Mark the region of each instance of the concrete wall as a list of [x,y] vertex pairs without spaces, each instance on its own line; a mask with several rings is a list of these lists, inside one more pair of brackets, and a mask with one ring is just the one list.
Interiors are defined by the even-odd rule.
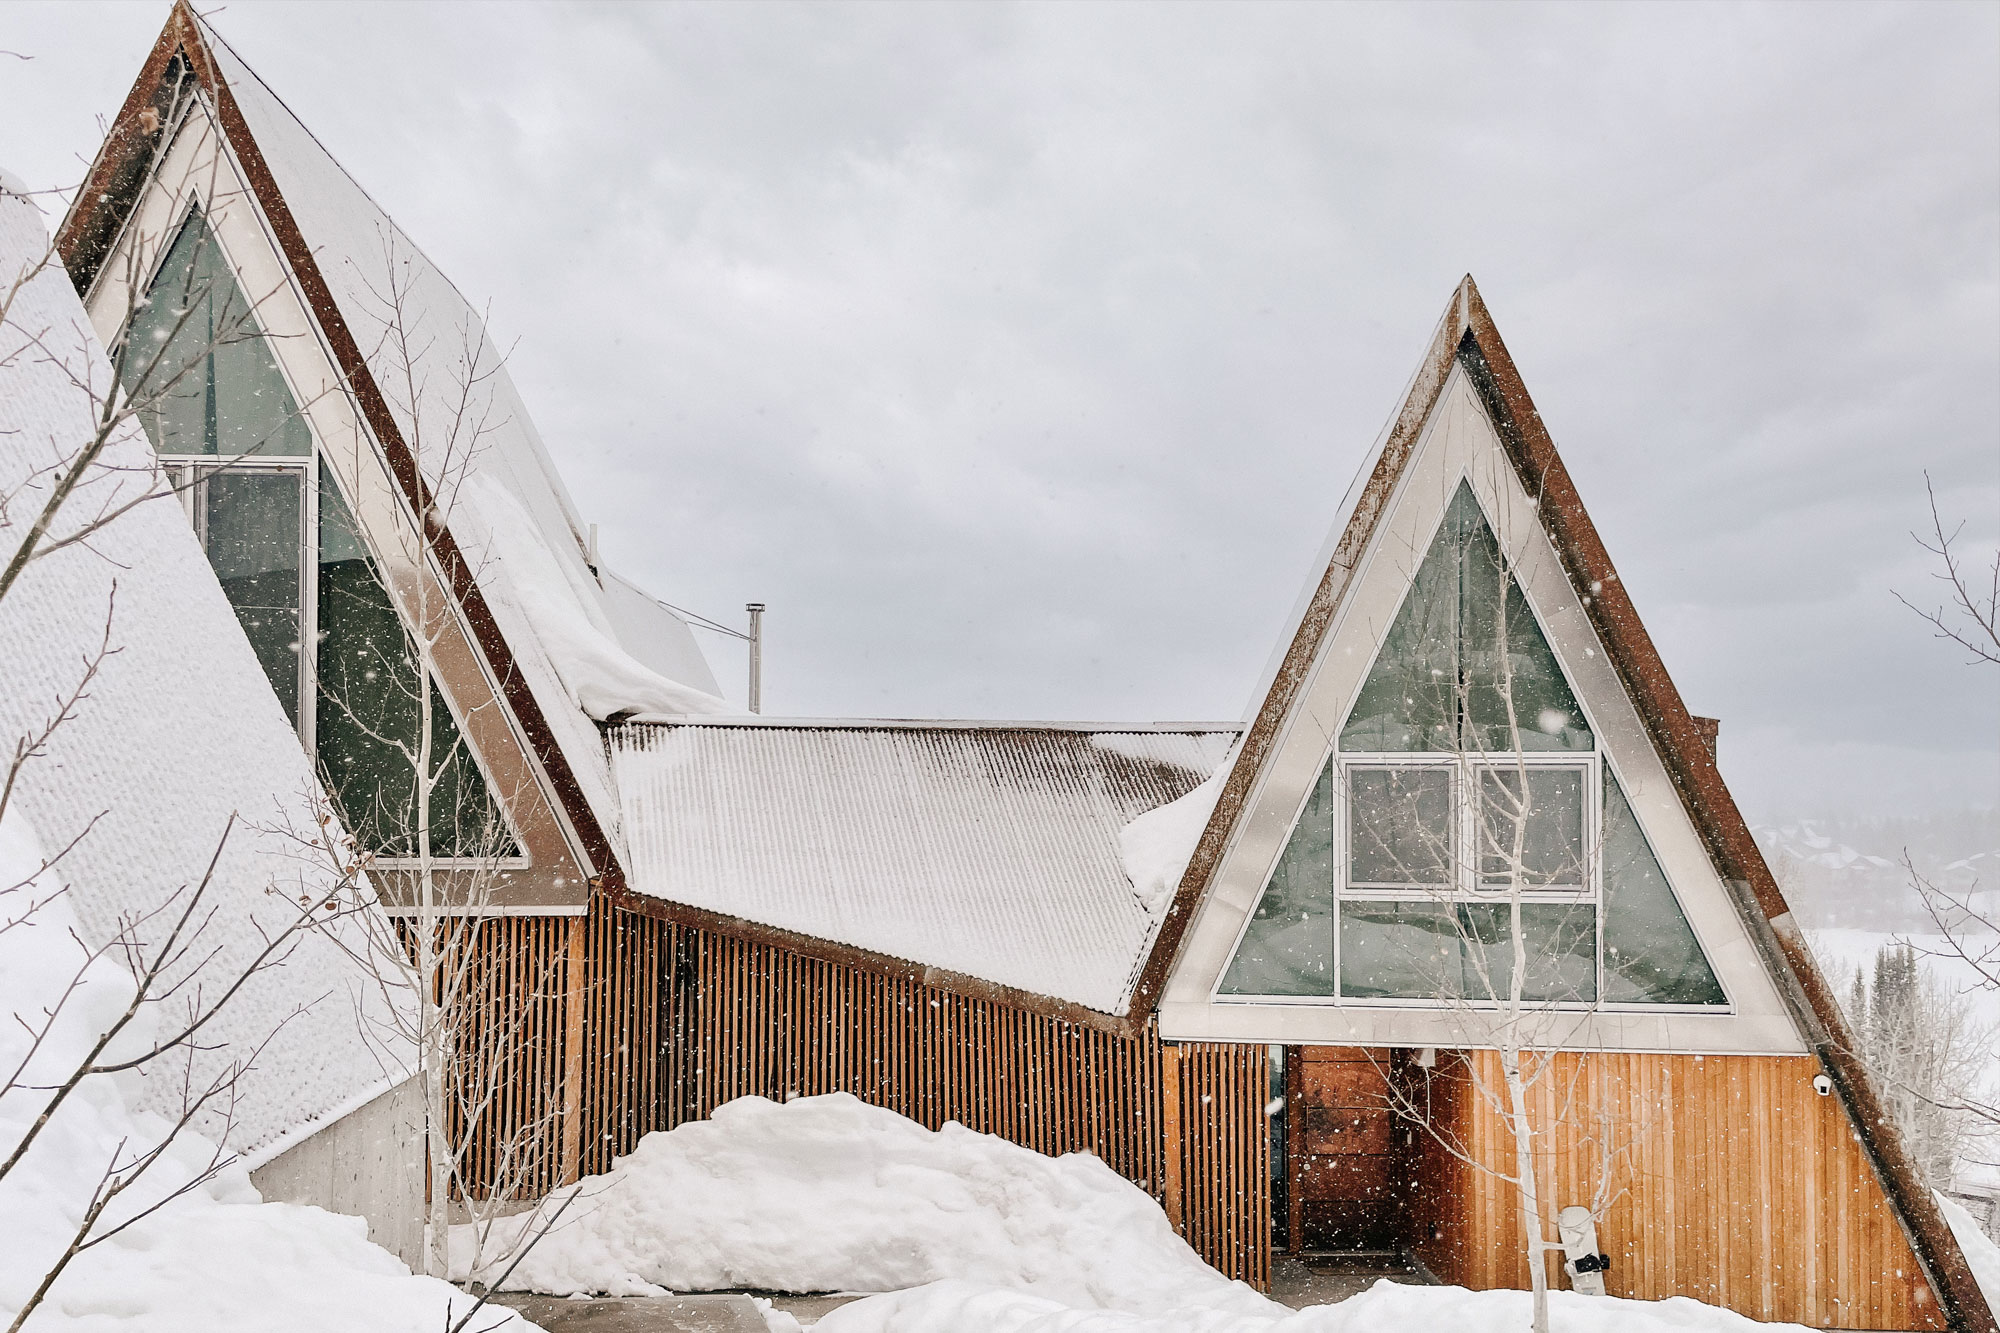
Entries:
[[392,1088],[251,1172],[251,1178],[265,1200],[315,1205],[336,1212],[359,1216],[367,1221],[369,1238],[417,1268],[422,1261],[424,1167],[423,1102],[414,1078]]

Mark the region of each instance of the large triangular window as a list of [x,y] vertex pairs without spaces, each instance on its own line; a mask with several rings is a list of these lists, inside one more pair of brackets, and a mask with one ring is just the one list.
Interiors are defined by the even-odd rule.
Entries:
[[1516,922],[1527,950],[1520,990],[1525,1002],[1567,1005],[1623,1004],[1722,1005],[1727,1001],[1616,779],[1603,762],[1587,719],[1470,485],[1461,480],[1270,877],[1218,989],[1223,995],[1487,1003],[1511,994]]
[[366,849],[385,858],[413,857],[420,843],[417,781],[423,688],[428,691],[431,716],[430,849],[434,855],[457,858],[514,857],[520,852],[440,690],[425,672],[421,688],[415,648],[330,472],[315,459],[312,432],[213,230],[198,208],[191,210],[166,252],[117,354],[121,382],[184,503],[206,554],[280,702],[316,759],[344,823]]
[[170,246],[118,353],[120,379],[161,455],[222,456],[297,456],[311,452],[311,435],[259,325],[251,302],[246,298],[200,209],[193,209]]

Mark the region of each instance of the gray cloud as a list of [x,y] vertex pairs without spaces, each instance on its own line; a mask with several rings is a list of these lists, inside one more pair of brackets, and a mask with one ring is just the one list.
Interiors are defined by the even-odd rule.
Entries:
[[[1724,765],[1752,813],[1991,804],[2000,798],[2000,697],[1890,597],[1926,585],[1908,530],[1924,520],[1923,471],[1976,542],[2000,532],[2000,12],[1984,5],[1900,7],[646,7],[278,6],[237,2],[215,21],[337,155],[518,343],[513,370],[610,560],[670,599],[721,616],[753,597],[771,602],[770,706],[795,713],[1156,718],[1238,715],[1356,466],[1391,409],[1458,274],[1473,271],[1690,706],[1724,717]],[[0,8],[1,44],[37,58],[0,64],[1,135],[0,160],[39,185],[73,181],[165,13],[146,6]]]

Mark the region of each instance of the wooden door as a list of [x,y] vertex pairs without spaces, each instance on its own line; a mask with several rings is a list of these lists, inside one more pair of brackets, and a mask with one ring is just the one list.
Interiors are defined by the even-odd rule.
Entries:
[[1287,1049],[1288,1240],[1293,1251],[1390,1251],[1402,1247],[1409,1174],[1408,1142],[1390,1098],[1391,1050],[1378,1048],[1294,1047]]

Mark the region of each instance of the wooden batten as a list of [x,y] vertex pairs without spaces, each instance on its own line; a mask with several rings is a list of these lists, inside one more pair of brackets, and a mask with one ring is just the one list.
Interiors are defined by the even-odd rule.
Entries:
[[1226,1275],[1267,1287],[1270,1258],[1269,1133],[1264,1108],[1270,1060],[1263,1046],[1197,1045],[1166,1048],[1150,1023],[1132,1037],[878,972],[621,910],[599,897],[586,918],[518,917],[481,922],[471,938],[480,958],[459,1025],[464,1077],[502,1073],[491,1111],[474,1126],[473,1176],[484,1184],[533,1198],[574,1177],[604,1172],[644,1134],[706,1117],[718,1106],[743,1095],[791,1098],[844,1091],[936,1129],[950,1120],[1051,1156],[1086,1150],[1163,1202],[1192,1246]]
[[[1809,1056],[1692,1056],[1655,1053],[1563,1054],[1531,1092],[1533,1116],[1548,1131],[1538,1154],[1538,1178],[1549,1208],[1591,1203],[1609,1162],[1609,1204],[1598,1224],[1599,1247],[1610,1256],[1609,1294],[1649,1300],[1684,1294],[1755,1318],[1832,1329],[1944,1329],[1949,1325],[1839,1100],[1814,1092],[1818,1062]],[[1432,1136],[1419,1130],[1410,1233],[1418,1256],[1444,1281],[1477,1289],[1528,1286],[1529,1277],[1517,1191],[1510,1182],[1457,1158]],[[1514,1147],[1506,1125],[1467,1075],[1471,1059],[1487,1087],[1500,1087],[1497,1054],[1441,1057],[1437,1069],[1415,1090],[1466,1156],[1511,1175]],[[1563,1286],[1557,1256],[1548,1262],[1551,1284]]]

